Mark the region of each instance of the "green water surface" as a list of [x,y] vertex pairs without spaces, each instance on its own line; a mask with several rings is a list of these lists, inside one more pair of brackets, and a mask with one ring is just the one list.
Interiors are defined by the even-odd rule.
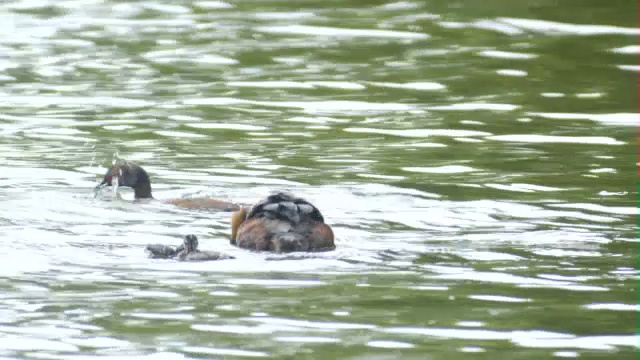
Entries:
[[[637,3],[619,0],[455,1],[225,1],[7,0],[0,4],[0,284],[0,359],[227,359],[261,357],[284,359],[635,359],[638,351],[637,108],[638,48]],[[209,196],[250,204],[275,190],[288,190],[315,203],[336,233],[337,250],[320,254],[271,255],[246,252],[228,244],[229,214],[176,208],[162,203],[133,204],[131,191],[121,188],[122,202],[107,196],[93,197],[92,189],[115,157],[138,161],[151,175],[156,199]],[[198,234],[202,248],[231,252],[236,260],[201,263],[148,260],[143,250],[147,243],[177,244],[188,233]]]

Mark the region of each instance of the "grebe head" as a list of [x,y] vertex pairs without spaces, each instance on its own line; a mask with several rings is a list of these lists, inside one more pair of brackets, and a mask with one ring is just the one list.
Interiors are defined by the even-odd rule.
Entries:
[[103,188],[107,186],[130,187],[134,189],[135,197],[138,198],[151,198],[151,190],[149,174],[140,166],[132,162],[124,160],[119,160],[110,168],[107,171],[103,178],[102,182],[96,186],[94,190],[96,193]]

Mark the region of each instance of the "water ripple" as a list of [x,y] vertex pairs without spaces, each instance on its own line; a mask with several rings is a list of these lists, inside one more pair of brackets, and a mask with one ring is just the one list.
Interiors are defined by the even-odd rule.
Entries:
[[344,37],[372,37],[387,38],[410,39],[428,39],[429,35],[425,34],[409,32],[372,29],[346,29],[327,27],[303,25],[289,25],[285,26],[265,26],[256,28],[257,31],[280,34],[312,35]]
[[[79,0],[57,1],[16,0],[0,4],[0,108],[0,154],[0,200],[0,357],[27,359],[104,359],[279,358],[425,358],[467,358],[477,353],[493,359],[506,344],[524,358],[631,356],[639,348],[635,326],[627,319],[637,314],[637,208],[636,167],[628,155],[635,153],[637,108],[634,97],[637,47],[630,35],[638,35],[635,4],[601,7],[595,24],[593,6],[485,4],[391,1],[369,5],[356,2],[318,6],[310,2],[140,1]],[[160,200],[211,196],[248,205],[276,190],[293,192],[315,204],[336,233],[336,251],[308,254],[270,254],[250,252],[230,245],[230,213],[181,209]],[[120,157],[141,163],[150,175],[155,201],[136,203],[131,188],[92,195],[107,166]],[[222,251],[236,257],[227,261],[192,263],[148,258],[143,249],[147,243],[178,244],[185,234],[198,234],[202,249]]]

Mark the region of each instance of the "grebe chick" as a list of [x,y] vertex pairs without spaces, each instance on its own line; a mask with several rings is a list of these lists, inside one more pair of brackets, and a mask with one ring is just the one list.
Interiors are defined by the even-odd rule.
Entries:
[[162,259],[175,259],[179,261],[208,261],[217,260],[234,259],[234,257],[217,251],[204,251],[198,250],[198,238],[194,235],[186,235],[182,244],[177,247],[168,246],[159,244],[153,244],[147,245],[145,249],[149,252],[151,258]]
[[198,250],[198,238],[194,235],[187,235],[184,239],[183,246],[183,250],[179,251],[176,257],[179,261],[204,261],[217,260],[234,259],[234,257],[220,252],[214,251],[204,251]]

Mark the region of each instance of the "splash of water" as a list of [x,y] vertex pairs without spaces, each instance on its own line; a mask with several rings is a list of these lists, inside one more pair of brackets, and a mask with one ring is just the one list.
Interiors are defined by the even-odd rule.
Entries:
[[118,195],[119,179],[122,174],[122,170],[118,168],[119,174],[115,176],[112,176],[112,190],[113,194],[117,199]]

